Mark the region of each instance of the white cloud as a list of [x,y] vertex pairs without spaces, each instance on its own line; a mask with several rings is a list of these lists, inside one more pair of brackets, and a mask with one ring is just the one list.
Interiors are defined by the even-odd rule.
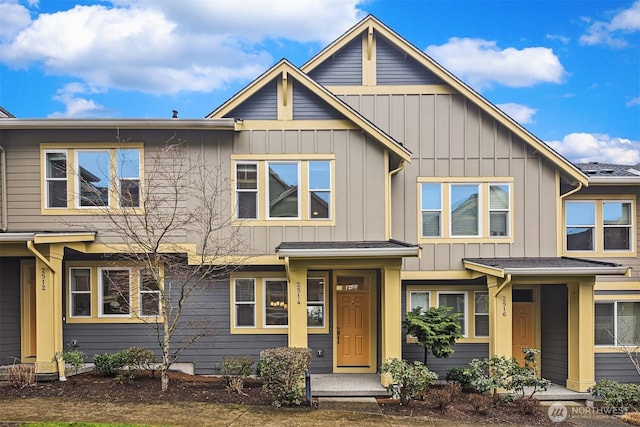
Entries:
[[206,92],[226,86],[233,81],[246,81],[255,77],[274,60],[260,45],[265,39],[288,39],[301,42],[324,41],[335,37],[355,23],[361,13],[357,7],[360,0],[342,0],[293,2],[281,0],[266,2],[257,0],[215,1],[193,0],[186,3],[169,0],[116,0],[114,8],[101,5],[79,6],[60,12],[40,15],[11,39],[0,44],[0,61],[15,67],[41,63],[47,73],[77,78],[89,86],[104,89],[113,88],[159,94],[173,94],[183,91]]
[[520,104],[514,103],[506,103],[502,104],[497,104],[498,109],[499,108],[516,121],[521,124],[526,124],[533,123],[533,117],[537,110]]
[[604,134],[578,133],[572,133],[563,137],[562,141],[548,141],[547,143],[558,152],[573,162],[582,163],[595,161],[605,163],[633,165],[640,163],[640,142],[618,137],[614,137]]
[[0,0],[0,40],[8,40],[20,31],[28,26],[31,22],[29,10],[16,2],[12,1],[4,1]]
[[546,35],[546,38],[550,40],[557,40],[566,45],[567,44],[570,42],[570,38],[566,36],[561,35],[557,35],[550,34]]
[[626,104],[627,107],[640,106],[640,97],[636,97],[628,101]]
[[98,104],[92,100],[81,97],[77,94],[84,94],[93,91],[81,83],[75,82],[70,83],[59,89],[53,99],[62,103],[65,105],[65,111],[61,112],[54,112],[47,117],[52,118],[86,118],[105,117],[105,109],[103,105]]
[[629,8],[621,11],[614,16],[609,22],[597,21],[593,22],[589,27],[587,32],[580,37],[581,43],[591,45],[603,44],[615,48],[621,48],[627,46],[628,42],[624,39],[624,34],[640,31],[640,0],[638,0]]
[[551,49],[542,47],[533,47],[521,49],[509,48],[502,49],[498,47],[496,42],[479,39],[463,38],[451,38],[445,45],[427,47],[426,52],[443,65],[478,90],[497,84],[510,87],[529,87],[541,83],[561,83],[566,73],[558,58]]

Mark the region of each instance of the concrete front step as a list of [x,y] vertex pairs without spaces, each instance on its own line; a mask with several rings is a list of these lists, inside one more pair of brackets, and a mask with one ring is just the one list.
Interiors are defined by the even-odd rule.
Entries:
[[311,374],[311,392],[313,397],[364,397],[387,396],[390,395],[380,382],[380,376],[377,374]]
[[373,397],[349,397],[345,398],[333,397],[321,397],[317,399],[318,409],[327,410],[344,411],[377,414],[382,414],[381,410],[375,398]]

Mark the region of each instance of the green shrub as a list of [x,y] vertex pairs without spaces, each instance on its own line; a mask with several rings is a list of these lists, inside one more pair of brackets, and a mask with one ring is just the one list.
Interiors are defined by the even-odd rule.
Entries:
[[128,364],[127,352],[123,350],[115,353],[100,355],[95,355],[94,358],[95,370],[104,376],[109,377],[115,377],[119,375],[121,370]]
[[254,360],[251,356],[241,356],[239,357],[223,357],[221,363],[221,371],[226,381],[227,392],[235,391],[240,394],[244,394],[242,390],[244,386],[244,379],[250,376]]
[[467,387],[471,385],[472,380],[472,376],[471,371],[467,368],[460,368],[454,367],[449,370],[446,376],[446,381],[456,383],[463,387]]
[[305,372],[309,370],[311,361],[311,350],[304,348],[280,347],[282,348],[267,349],[260,352],[260,375],[263,381],[263,391],[272,399],[273,406],[292,405],[298,405],[302,403],[305,395]]
[[599,381],[587,390],[594,396],[598,396],[601,398],[604,405],[615,408],[619,411],[624,412],[631,410],[636,410],[639,401],[640,385],[621,383],[611,380],[605,379]]
[[154,377],[156,363],[154,351],[146,348],[132,347],[124,350],[128,367],[134,376],[136,371],[147,371],[151,377]]
[[395,357],[384,362],[380,369],[380,373],[387,373],[391,375],[391,383],[387,386],[387,390],[400,399],[402,405],[408,405],[411,400],[424,393],[437,378],[437,374],[429,370],[423,363],[416,361],[410,364],[404,360],[400,360]]
[[84,363],[85,353],[77,350],[68,350],[66,351],[57,352],[54,356],[53,360],[57,361],[61,360],[65,362],[65,364],[70,364],[72,368],[74,374],[77,374],[82,367],[84,367]]

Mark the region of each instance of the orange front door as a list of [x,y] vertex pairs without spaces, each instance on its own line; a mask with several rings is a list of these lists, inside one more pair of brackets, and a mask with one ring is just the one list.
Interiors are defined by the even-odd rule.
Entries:
[[513,302],[512,354],[523,367],[524,365],[524,358],[523,349],[528,348],[535,348],[535,336],[534,332],[535,312],[534,310],[535,304],[531,302]]
[[337,349],[337,365],[342,367],[351,366],[359,367],[364,366],[369,366],[370,362],[370,357],[369,292],[337,292],[337,327],[336,331]]

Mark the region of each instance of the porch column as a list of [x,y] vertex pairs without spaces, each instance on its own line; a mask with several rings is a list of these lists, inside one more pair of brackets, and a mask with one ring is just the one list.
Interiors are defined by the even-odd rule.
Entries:
[[565,386],[572,391],[586,392],[589,387],[595,384],[594,343],[594,290],[595,278],[591,277],[578,282],[568,283],[568,378]]
[[307,323],[307,270],[306,266],[292,261],[288,266],[287,274],[288,280],[288,321],[289,325],[288,340],[288,347],[308,348]]
[[62,335],[62,300],[63,292],[62,281],[63,273],[62,268],[63,246],[51,244],[41,252],[35,247],[29,249],[36,255],[36,296],[35,300],[36,310],[36,370],[38,374],[49,373],[58,373],[57,363],[53,361],[55,353],[63,350]]
[[403,314],[401,308],[401,259],[392,266],[383,267],[383,271],[381,299],[382,322],[382,332],[381,336],[382,344],[382,354],[380,363],[384,363],[387,359],[392,358],[402,359],[402,340],[404,336],[402,329],[402,322]]
[[487,276],[489,301],[489,356],[497,355],[509,358],[512,356],[512,285],[510,275],[503,279],[492,276]]

